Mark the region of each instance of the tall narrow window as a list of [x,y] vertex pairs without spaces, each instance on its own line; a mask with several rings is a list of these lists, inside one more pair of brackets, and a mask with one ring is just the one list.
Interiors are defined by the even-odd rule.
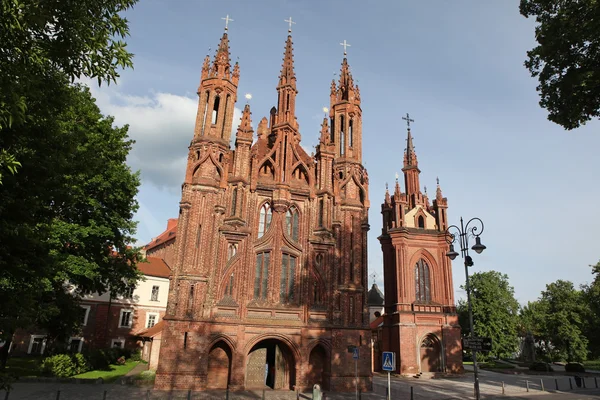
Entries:
[[335,143],[335,119],[333,116],[331,119],[330,117],[331,124],[330,137],[330,141],[331,143]]
[[159,291],[159,286],[155,285],[152,287],[151,296],[151,301],[158,301]]
[[229,106],[230,100],[230,95],[227,95],[226,98],[225,106],[224,108],[225,112],[221,113],[223,114],[223,121],[221,129],[221,138],[224,138],[225,134],[225,130],[226,122],[225,120],[226,116],[226,112]]
[[213,124],[213,125],[217,123],[218,115],[219,108],[220,98],[219,96],[216,96],[214,100],[214,104],[212,114],[211,124]]
[[269,204],[265,203],[261,208],[260,212],[259,219],[258,238],[262,237],[268,230],[271,222],[272,215],[272,211]]
[[428,264],[422,258],[415,264],[415,279],[416,301],[423,302],[427,302],[431,301],[430,279],[429,270]]
[[318,218],[318,225],[319,227],[323,227],[324,225],[324,200],[325,199],[321,198],[319,200],[319,206],[318,213],[319,211]]
[[287,211],[286,216],[286,227],[288,235],[295,241],[298,241],[298,237],[299,215],[297,208],[292,207]]
[[423,216],[422,215],[418,217],[418,227],[422,229],[426,228],[425,227],[425,221]]
[[340,155],[342,156],[344,155],[345,147],[345,125],[344,116],[340,116]]
[[238,188],[236,187],[233,189],[232,198],[231,214],[232,216],[236,215],[237,198],[238,194]]
[[288,92],[286,102],[286,111],[289,111],[290,105],[290,95]]
[[295,276],[296,266],[296,257],[286,254],[282,254],[282,264],[281,271],[280,288],[281,302],[285,303],[293,301],[294,297]]
[[226,295],[233,296],[234,277],[234,276],[233,272],[230,277],[230,280],[228,285],[226,289]]
[[196,239],[195,246],[197,248],[199,247],[200,243],[202,227],[201,223],[200,225],[199,223],[198,227]]
[[188,308],[187,312],[190,313],[194,312],[193,311],[194,303],[194,285],[192,284],[189,289],[188,304]]
[[257,254],[256,268],[255,272],[254,293],[254,298],[257,299],[266,300],[267,296],[268,278],[268,272],[270,256],[270,252],[266,252]]
[[349,124],[349,147],[353,147],[353,119],[350,119]]
[[320,305],[322,303],[321,292],[319,286],[319,284],[315,276],[313,286],[313,304],[318,305]]
[[354,234],[353,230],[354,218],[355,217],[351,216],[350,231],[350,251],[349,258],[350,256],[349,274],[349,278],[350,282],[354,282]]
[[206,121],[208,109],[208,103],[210,96],[210,92],[208,91],[206,92],[205,93],[205,99],[206,103],[203,115],[202,116],[202,135],[204,135],[204,132]]

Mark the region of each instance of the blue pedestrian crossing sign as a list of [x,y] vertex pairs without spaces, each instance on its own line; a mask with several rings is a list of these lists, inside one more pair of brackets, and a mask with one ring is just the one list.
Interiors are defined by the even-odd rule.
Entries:
[[395,353],[393,352],[383,352],[382,357],[382,370],[384,371],[393,372],[395,369]]
[[358,347],[354,347],[353,352],[353,359],[358,360],[359,358],[359,349]]

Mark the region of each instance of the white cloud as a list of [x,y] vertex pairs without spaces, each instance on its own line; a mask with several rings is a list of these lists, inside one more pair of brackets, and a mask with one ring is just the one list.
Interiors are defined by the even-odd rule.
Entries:
[[[103,114],[114,116],[116,126],[129,125],[129,136],[136,141],[127,161],[134,170],[141,170],[142,179],[143,183],[150,183],[159,188],[169,190],[178,191],[183,181],[186,166],[188,147],[193,136],[197,107],[197,98],[190,97],[167,93],[150,93],[145,96],[133,96],[121,93],[115,86],[99,88],[91,82],[83,82],[88,84]],[[241,110],[235,107],[232,138],[240,122]]]

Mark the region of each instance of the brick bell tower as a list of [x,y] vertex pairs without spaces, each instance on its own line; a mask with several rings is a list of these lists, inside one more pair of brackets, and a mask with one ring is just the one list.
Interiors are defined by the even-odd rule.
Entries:
[[254,137],[249,104],[245,105],[232,150],[229,145],[240,67],[230,64],[229,43],[226,28],[213,61],[206,57],[203,65],[195,130],[189,149],[186,176],[183,184],[175,245],[176,250],[155,386],[159,389],[276,389],[311,388],[317,382],[330,391],[354,391],[356,366],[347,346],[358,346],[361,357],[358,363],[359,388],[370,391],[372,378],[369,351],[370,335],[367,296],[368,175],[361,163],[362,126],[359,89],[354,83],[344,56],[339,82],[332,82],[330,94],[330,127],[325,117],[315,155],[308,155],[300,144],[301,136],[295,113],[297,91],[290,20],[280,76],[276,87],[277,103],[259,123]]
[[447,200],[443,195],[438,181],[435,199],[431,205],[426,192],[421,192],[419,180],[420,172],[410,127],[411,120],[407,113],[407,145],[404,155],[404,193],[402,192],[397,176],[393,196],[386,188],[385,199],[382,207],[383,225],[382,234],[379,238],[383,251],[384,271],[385,305],[382,347],[384,351],[394,351],[397,358],[397,373],[413,375],[419,373],[462,372],[462,359],[460,339],[460,329],[454,301],[451,262],[445,255],[449,248],[444,233],[447,227]]

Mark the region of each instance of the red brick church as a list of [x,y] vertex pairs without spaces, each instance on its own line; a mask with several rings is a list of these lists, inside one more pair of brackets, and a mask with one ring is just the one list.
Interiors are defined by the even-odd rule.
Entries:
[[194,132],[190,132],[191,141],[177,224],[164,251],[171,251],[172,274],[155,387],[159,389],[187,389],[200,390],[216,388],[248,389],[269,387],[277,389],[307,388],[318,382],[328,391],[355,390],[355,365],[348,346],[357,346],[361,356],[358,365],[359,387],[365,390],[371,389],[370,338],[367,288],[368,175],[362,163],[362,118],[360,93],[344,56],[338,81],[331,84],[329,118],[324,118],[315,156],[307,154],[300,144],[301,135],[295,112],[297,91],[291,32],[286,39],[282,69],[276,87],[277,103],[258,124],[256,134],[252,129],[250,106],[245,105],[233,148],[230,144],[240,67],[230,61],[228,31],[223,34],[213,61],[207,56],[202,67],[197,116]]
[[382,208],[383,223],[382,234],[379,238],[383,250],[385,305],[381,335],[377,344],[382,351],[392,351],[396,353],[396,373],[413,375],[421,373],[462,372],[462,350],[460,340],[460,328],[455,309],[451,262],[445,254],[449,250],[444,234],[448,226],[447,199],[443,196],[438,182],[435,198],[431,204],[426,192],[422,193],[419,181],[420,173],[410,128],[411,121],[408,116],[404,118],[408,124],[407,145],[404,156],[404,193],[397,178],[393,195],[386,190],[385,199]]

